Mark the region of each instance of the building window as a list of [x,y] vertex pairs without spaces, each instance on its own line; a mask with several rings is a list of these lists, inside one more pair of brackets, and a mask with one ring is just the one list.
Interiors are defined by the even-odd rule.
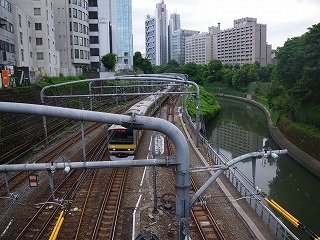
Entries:
[[43,39],[41,38],[36,38],[36,45],[43,45]]
[[21,21],[22,23],[22,19],[21,15],[18,15],[19,19],[19,27],[22,27]]
[[93,44],[99,44],[99,37],[97,36],[90,36],[90,43]]
[[48,47],[50,50],[50,39],[48,39]]
[[98,12],[94,11],[90,11],[89,14],[89,18],[92,19],[98,19]]
[[80,59],[83,59],[84,57],[84,55],[83,50],[80,50]]
[[44,59],[43,52],[37,52],[37,60],[43,60]]
[[40,23],[35,23],[35,30],[42,30],[42,24]]
[[31,25],[31,22],[29,20],[28,22],[28,26],[30,29]]
[[74,40],[73,43],[74,45],[78,45],[79,42],[78,37],[79,36],[74,36]]
[[75,54],[75,58],[78,59],[79,59],[79,49],[76,49],[74,50]]
[[82,11],[78,10],[78,17],[81,21],[82,19]]
[[77,22],[73,22],[73,31],[78,32],[78,23]]
[[98,24],[89,24],[89,31],[98,31]]
[[20,32],[20,43],[23,44],[23,34],[24,33]]
[[89,0],[89,4],[88,2],[89,7],[97,7],[97,0]]
[[36,16],[37,15],[41,15],[41,9],[39,8],[34,8],[34,15]]
[[79,45],[82,46],[83,46],[83,37],[79,37]]
[[24,51],[25,50],[21,49],[21,60],[24,61]]
[[30,58],[33,58],[33,54],[34,53],[30,52]]
[[73,18],[77,18],[77,9],[73,8]]
[[99,56],[99,48],[90,48],[90,55],[93,56]]

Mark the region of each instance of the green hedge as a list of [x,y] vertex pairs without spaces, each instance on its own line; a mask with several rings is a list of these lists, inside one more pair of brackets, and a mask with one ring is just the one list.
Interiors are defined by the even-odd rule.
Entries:
[[[199,86],[200,90],[200,109],[201,119],[205,122],[206,122],[215,117],[221,109],[221,107],[216,99],[214,95],[208,92],[201,86]],[[196,116],[196,96],[192,96],[188,98],[187,105],[189,115],[193,118],[197,117]],[[189,92],[194,92],[196,88],[192,87],[190,89],[189,87]]]

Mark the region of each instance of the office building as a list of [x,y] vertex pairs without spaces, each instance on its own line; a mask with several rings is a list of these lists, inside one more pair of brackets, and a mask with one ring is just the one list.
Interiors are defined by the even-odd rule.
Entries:
[[146,51],[146,58],[149,60],[152,65],[156,65],[156,23],[155,18],[149,15],[147,15],[145,22],[145,33]]
[[170,16],[168,28],[168,59],[171,60],[172,58],[172,50],[173,52],[172,45],[172,37],[173,33],[181,28],[180,17],[180,15],[176,13],[172,13],[174,14],[170,14]]
[[117,69],[131,69],[133,64],[133,46],[132,23],[132,0],[90,0],[88,4],[89,18],[90,54],[91,52],[90,62],[91,60],[91,66],[103,70],[105,69],[100,62],[101,57],[109,53],[113,53],[117,55]]
[[161,2],[161,3],[156,4],[155,16],[156,36],[156,65],[165,65],[168,61],[168,26],[166,5],[163,0]]
[[199,31],[187,30],[180,29],[178,30],[177,30],[172,33],[171,50],[171,60],[175,60],[176,61],[181,65],[181,64],[185,64],[185,38],[194,35],[199,34]]
[[60,53],[56,50],[55,33],[55,27],[53,5],[53,1],[40,1],[26,0],[22,1],[16,0],[11,0],[14,17],[13,15],[15,31],[15,47],[17,67],[24,69],[24,71],[29,71],[33,72],[35,78],[45,76],[58,76],[60,72]]
[[89,32],[88,15],[88,0],[72,0],[68,1],[62,0],[55,0],[53,3],[54,8],[55,28],[55,35],[56,47],[60,54],[60,73],[66,76],[73,75],[78,75],[82,73],[82,68],[89,68],[90,64]]
[[248,63],[254,63],[255,61],[259,62],[261,66],[265,66],[266,64],[271,63],[271,45],[268,46],[266,40],[266,24],[258,24],[256,18],[250,18],[246,17],[238,20],[234,20],[234,27],[229,29],[219,31],[217,38],[217,59],[221,60],[224,64],[237,64],[242,65]]

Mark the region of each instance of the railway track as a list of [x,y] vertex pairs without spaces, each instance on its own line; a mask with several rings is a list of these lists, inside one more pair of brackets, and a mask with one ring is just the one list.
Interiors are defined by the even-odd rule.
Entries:
[[[68,212],[73,202],[77,192],[81,190],[83,185],[91,179],[95,170],[72,170],[59,184],[54,191],[54,194],[42,202],[39,209],[31,216],[33,216],[26,225],[21,231],[15,239],[43,239],[49,237],[61,211],[65,211],[64,216]],[[100,150],[105,140],[106,139],[101,139],[87,154],[89,161],[96,159],[97,154]],[[53,199],[53,195],[56,198]]]
[[[66,138],[61,142],[53,149],[52,149],[43,155],[33,160],[33,163],[46,163],[54,161],[66,151],[70,148],[69,147],[81,140],[81,132],[80,132],[75,135],[71,136],[68,138]],[[33,172],[14,172],[16,173],[11,173],[8,178],[11,193],[12,192],[13,193],[17,191],[19,192],[19,188],[27,182],[28,182],[28,176],[33,174]],[[3,197],[7,195],[6,188],[6,183],[3,177],[1,178],[0,191],[0,197]],[[101,127],[102,123],[97,123],[90,126],[85,130],[85,134],[89,134],[98,128]]]
[[[56,224],[57,220],[62,218],[58,216],[62,214],[64,221],[59,233],[59,236],[63,239],[80,239],[85,236],[90,232],[91,239],[98,239],[103,235],[105,240],[107,235],[112,239],[113,233],[117,222],[116,218],[119,209],[122,192],[116,194],[116,190],[123,189],[127,169],[118,168],[113,170],[107,169],[73,170],[59,185],[56,189],[54,194],[62,200],[61,205],[53,204],[51,200],[52,196],[44,201],[45,203],[38,210],[20,233],[16,239],[41,239],[49,237]],[[109,139],[105,139],[95,145],[92,150],[88,152],[86,157],[87,161],[100,161],[105,155],[106,145]],[[54,151],[59,155],[63,149],[67,149],[75,143],[78,139],[74,137],[61,143]],[[91,228],[93,222],[96,222],[92,232],[88,231],[88,227]],[[57,154],[47,153],[48,157],[54,158]],[[96,221],[94,218],[94,213],[100,211]],[[115,221],[110,221],[105,222],[104,218],[115,219]],[[113,227],[107,227],[111,222]],[[101,125],[100,123],[97,127],[92,129],[92,131]],[[105,183],[109,178],[109,184]],[[103,231],[106,227],[109,231]],[[79,139],[82,137],[80,133]]]
[[[61,226],[59,233],[59,239],[114,239],[120,204],[126,179],[127,172],[127,168],[118,168],[113,170],[107,169],[76,171],[79,173],[69,173],[70,177],[65,182],[61,182],[61,186],[56,187],[55,196],[65,200],[60,205],[52,204],[43,204],[34,215],[30,222],[16,239],[48,239],[54,227],[61,212],[64,217],[64,221]],[[226,239],[215,232],[217,227],[210,228],[212,220],[203,217],[211,214],[200,205],[194,205],[191,216],[195,216],[191,221],[195,223],[193,226],[197,227],[198,235],[203,235],[203,239]],[[168,114],[167,119],[174,122],[174,108],[176,99],[170,99],[174,102],[168,110]],[[96,149],[88,152],[88,159],[93,158],[99,160],[95,157],[99,148],[98,146]],[[170,140],[168,143],[169,155],[175,155],[175,150]],[[49,203],[51,198],[44,200]],[[50,157],[54,158],[54,154]]]
[[[195,228],[200,235],[202,240],[224,240],[226,239],[223,232],[213,217],[209,209],[208,209],[204,200],[201,196],[198,200],[198,204],[195,204],[191,209],[190,215],[192,220],[190,226],[191,232]],[[191,185],[190,194],[194,194],[198,189],[195,182],[193,178],[191,176]]]
[[[204,199],[200,198],[198,202],[199,204],[195,205],[191,208],[190,215],[190,230],[194,232],[194,235],[197,235],[196,239],[207,240],[224,240],[226,239],[223,232],[215,220],[210,211],[207,207],[205,203]],[[176,106],[176,102],[178,99],[178,95],[172,99],[172,104],[168,105],[168,109],[167,120],[174,123],[174,107]],[[190,189],[190,195],[193,195],[198,189],[196,183],[196,176],[192,177],[191,175],[190,180],[191,184]],[[173,144],[171,140],[167,139],[167,152],[171,155],[175,155],[175,149]]]

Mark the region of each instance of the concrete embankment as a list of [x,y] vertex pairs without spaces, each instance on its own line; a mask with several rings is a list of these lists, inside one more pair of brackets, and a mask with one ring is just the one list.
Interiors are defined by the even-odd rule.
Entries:
[[215,94],[217,97],[222,98],[235,100],[251,104],[261,109],[265,114],[268,127],[270,134],[273,139],[281,148],[289,150],[288,151],[290,156],[316,176],[320,178],[320,162],[303,151],[293,144],[282,135],[278,128],[272,125],[270,118],[270,114],[266,108],[258,103],[252,100],[244,98],[234,96],[219,94]]

